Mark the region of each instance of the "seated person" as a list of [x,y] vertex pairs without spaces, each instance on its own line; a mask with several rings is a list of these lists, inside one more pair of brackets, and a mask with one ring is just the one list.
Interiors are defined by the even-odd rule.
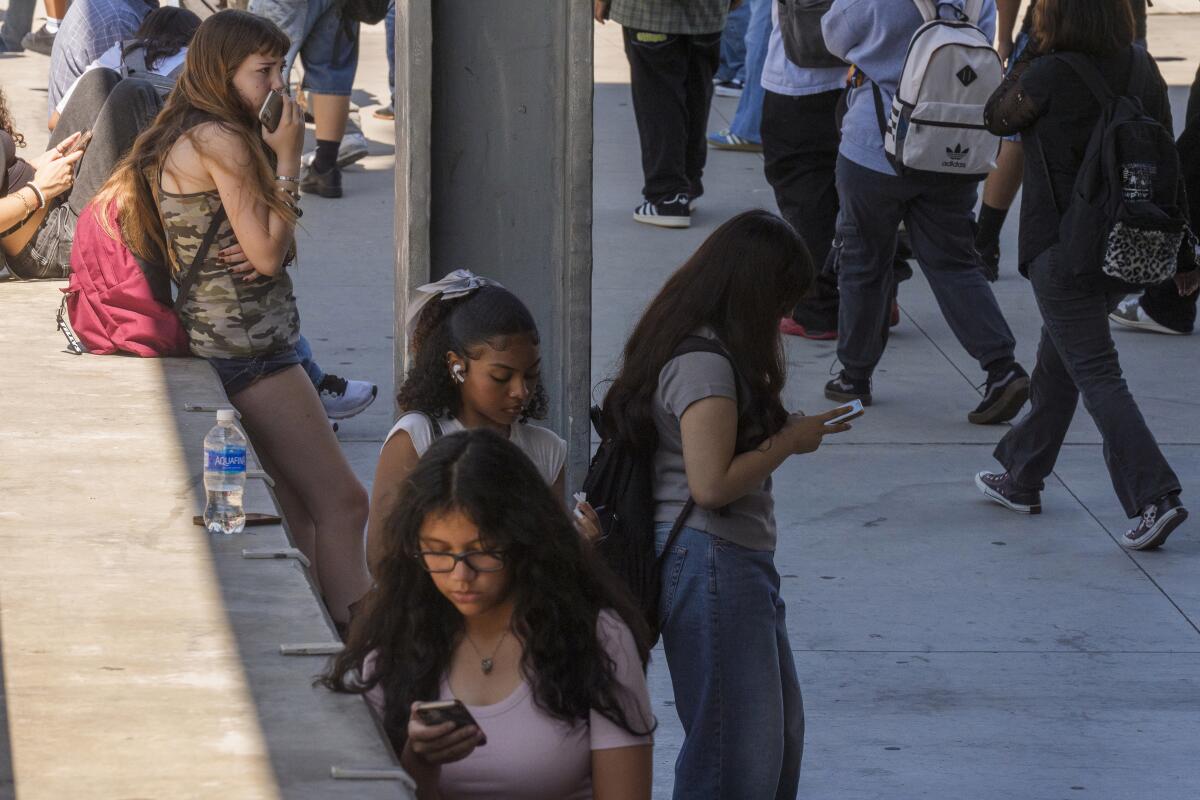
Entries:
[[67,88],[82,74],[88,66],[113,45],[134,35],[143,20],[159,3],[155,0],[73,0],[62,22],[52,50],[48,90],[48,117],[56,108]]
[[[161,94],[165,96],[182,70],[186,55],[187,46],[201,22],[200,18],[190,11],[176,7],[166,6],[150,12],[130,40],[116,43],[85,68],[84,74],[98,68],[106,68],[119,73],[123,77],[144,77],[156,86]],[[51,114],[50,127],[53,131],[78,84],[78,77],[67,89]]]
[[[3,145],[6,178],[0,196],[23,195],[32,202],[5,206],[20,210],[0,217],[0,246],[12,274],[24,278],[64,278],[69,274],[71,246],[78,217],[140,133],[153,120],[163,102],[150,83],[135,79],[124,81],[112,70],[98,69],[81,79],[64,117],[70,116],[71,123],[62,125],[51,139],[51,151],[29,162],[16,156],[16,146],[24,141],[9,124]],[[50,183],[43,183],[37,176],[42,167],[47,169],[44,177]],[[66,160],[76,167],[73,171],[56,162]],[[90,144],[79,135],[90,130]],[[80,149],[70,152],[78,144]]]
[[[451,800],[478,798],[648,800],[651,791],[653,719],[644,672],[648,651],[646,623],[610,572],[597,562],[538,468],[517,445],[485,427],[450,434],[433,443],[412,472],[389,525],[385,551],[376,571],[377,583],[352,622],[346,649],[335,659],[322,682],[334,691],[363,694],[382,718],[383,726],[421,795]],[[425,724],[415,712],[418,702],[456,699],[464,703],[477,725]]]

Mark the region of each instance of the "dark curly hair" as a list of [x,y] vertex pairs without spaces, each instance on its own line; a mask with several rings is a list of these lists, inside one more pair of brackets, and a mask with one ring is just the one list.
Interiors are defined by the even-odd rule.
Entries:
[[0,130],[8,133],[13,140],[16,147],[25,147],[25,138],[15,128],[7,103],[7,98],[2,88],[0,88]]
[[[593,557],[558,500],[528,457],[509,441],[487,428],[446,435],[431,446],[411,475],[389,523],[388,548],[376,571],[377,583],[354,618],[345,647],[318,682],[334,691],[360,695],[381,686],[386,699],[383,726],[398,753],[404,748],[411,702],[436,698],[464,628],[463,616],[439,590],[416,557],[422,525],[429,516],[458,510],[476,523],[489,547],[504,551],[514,604],[512,632],[524,644],[521,668],[540,710],[573,725],[595,710],[636,736],[652,732],[640,729],[624,712],[613,663],[597,637],[598,614],[612,608],[631,629],[644,667],[649,655],[646,623],[612,573]],[[374,654],[371,676],[363,679],[363,665]]]
[[[478,359],[480,345],[487,344],[500,351],[506,347],[505,336],[528,335],[536,346],[540,339],[534,318],[522,301],[505,288],[487,284],[466,297],[434,300],[421,312],[413,337],[413,363],[397,395],[398,406],[404,412],[419,411],[433,417],[456,415],[461,411],[461,395],[447,368],[446,354],[453,351],[465,359]],[[546,418],[549,404],[544,385],[539,381],[525,408],[521,421]]]

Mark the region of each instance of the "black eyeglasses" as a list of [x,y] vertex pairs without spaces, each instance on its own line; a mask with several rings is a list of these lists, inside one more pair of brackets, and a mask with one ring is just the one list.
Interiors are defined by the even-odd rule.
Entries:
[[431,573],[447,573],[452,572],[460,561],[465,562],[469,568],[476,572],[495,572],[504,568],[503,551],[469,551],[457,554],[441,552],[421,551],[414,556],[421,562],[424,569]]

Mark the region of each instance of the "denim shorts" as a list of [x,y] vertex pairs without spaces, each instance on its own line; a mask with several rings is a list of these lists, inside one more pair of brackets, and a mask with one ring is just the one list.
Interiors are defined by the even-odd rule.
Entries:
[[209,358],[208,360],[219,376],[227,395],[231,398],[261,379],[290,367],[301,363],[301,359],[294,347],[268,354],[243,358]]
[[285,64],[285,81],[298,53],[305,70],[304,85],[309,91],[319,94],[346,96],[351,94],[357,68],[359,47],[359,23],[343,19],[338,11],[340,4],[335,0],[252,0],[249,10],[272,21],[281,28],[291,41]]

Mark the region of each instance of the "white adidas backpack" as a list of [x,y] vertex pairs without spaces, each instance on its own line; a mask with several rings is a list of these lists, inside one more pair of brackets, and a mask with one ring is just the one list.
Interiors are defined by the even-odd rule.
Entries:
[[965,0],[966,19],[950,20],[938,18],[939,0],[912,0],[926,21],[912,36],[889,118],[885,121],[882,96],[877,86],[873,86],[878,117],[887,157],[900,176],[917,172],[933,172],[980,179],[994,168],[1001,140],[984,128],[984,106],[1003,79],[1001,60],[987,37],[976,25],[986,0]]

